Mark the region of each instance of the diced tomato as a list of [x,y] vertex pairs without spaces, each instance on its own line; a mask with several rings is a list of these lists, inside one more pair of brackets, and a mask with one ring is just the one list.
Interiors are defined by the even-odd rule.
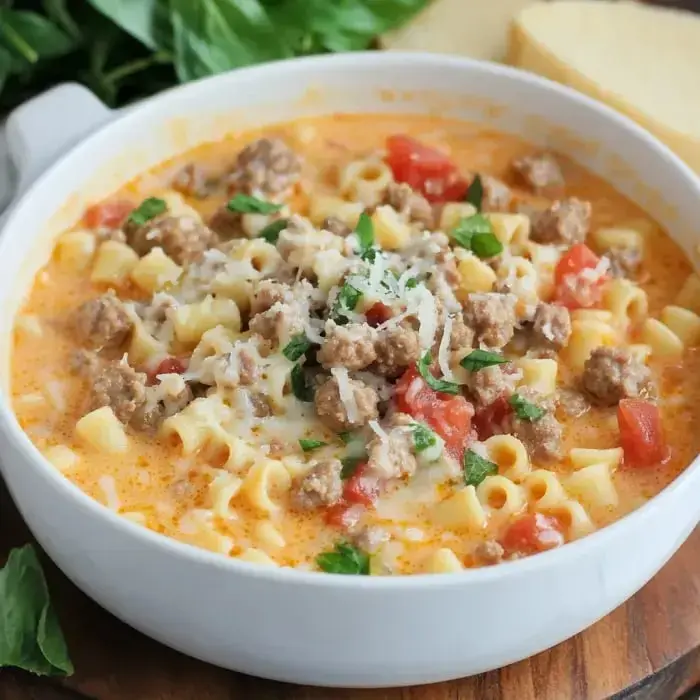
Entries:
[[361,505],[350,505],[342,501],[327,508],[324,515],[325,522],[332,527],[345,531],[347,531],[358,523],[364,509]]
[[373,327],[376,327],[392,318],[392,311],[390,307],[381,302],[375,302],[365,313],[368,324]]
[[556,286],[555,297],[556,302],[570,309],[595,307],[600,301],[602,296],[602,288],[609,276],[602,272],[595,272],[601,260],[594,252],[582,242],[571,247],[560,259],[555,270],[555,282]]
[[502,545],[508,554],[516,553],[531,554],[554,548],[564,544],[564,537],[560,523],[555,517],[545,515],[541,513],[529,513],[519,517],[509,526],[501,540]]
[[373,505],[379,493],[379,484],[376,476],[367,474],[367,462],[358,466],[353,474],[346,480],[343,491],[343,498],[347,503],[364,505],[369,506]]
[[398,410],[404,413],[408,413],[418,420],[424,420],[425,416],[424,410],[427,406],[431,405],[434,398],[435,392],[430,389],[420,375],[415,365],[411,365],[397,381],[395,388],[396,400]]
[[110,228],[118,228],[127,216],[134,208],[133,203],[125,200],[118,200],[105,202],[89,207],[85,213],[83,219],[84,224],[89,228],[97,228],[101,227]]
[[492,403],[476,411],[473,421],[479,440],[485,440],[496,434],[501,434],[503,431],[502,427],[506,419],[510,414],[512,410],[510,405],[505,397],[499,397]]
[[186,364],[181,359],[174,357],[166,357],[158,364],[156,368],[148,373],[148,383],[152,385],[156,383],[156,379],[159,375],[170,374],[182,374],[186,369]]
[[619,404],[617,413],[620,436],[620,442],[623,449],[625,464],[635,467],[643,467],[664,463],[670,457],[670,451],[665,439],[660,413],[658,407],[647,401],[640,399],[622,399]]
[[392,171],[397,182],[406,183],[421,193],[431,202],[441,202],[463,200],[469,185],[461,176],[457,167],[447,155],[406,135],[394,135],[387,138],[387,162]]

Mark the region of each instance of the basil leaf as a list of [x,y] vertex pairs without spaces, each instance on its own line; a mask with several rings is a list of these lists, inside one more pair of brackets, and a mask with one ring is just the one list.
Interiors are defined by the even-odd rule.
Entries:
[[343,443],[347,444],[351,442],[353,438],[353,433],[349,431],[345,431],[338,434],[338,436]]
[[347,543],[338,543],[335,547],[334,551],[320,554],[316,559],[317,564],[322,571],[329,573],[351,575],[369,575],[369,556],[361,550]]
[[432,363],[432,357],[430,351],[427,351],[417,363],[417,368],[422,378],[425,380],[429,387],[438,392],[452,394],[458,394],[460,390],[459,384],[436,378],[432,373],[430,367]]
[[294,362],[304,355],[308,351],[311,346],[311,343],[303,333],[292,337],[292,338],[282,351],[283,355],[290,361]]
[[479,213],[482,209],[482,205],[484,192],[483,183],[480,175],[476,174],[469,186],[465,197],[465,201],[473,205]]
[[247,195],[240,193],[236,193],[226,204],[228,210],[233,212],[244,213],[272,214],[282,209],[283,205],[269,202]]
[[509,398],[509,403],[513,408],[517,417],[528,422],[535,422],[539,420],[545,415],[546,411],[535,404],[528,401],[518,394],[516,393]]
[[451,230],[450,235],[457,244],[471,251],[480,258],[494,257],[503,251],[503,244],[496,238],[491,222],[481,214],[476,214],[470,217],[461,218],[459,223]]
[[301,364],[297,364],[292,368],[290,376],[292,392],[297,399],[303,402],[313,402],[314,398],[314,391],[307,381],[305,373]]
[[306,452],[311,451],[320,447],[326,446],[328,444],[327,442],[311,439],[299,439],[299,444],[303,451]]
[[415,451],[418,453],[422,452],[436,445],[438,441],[434,432],[422,423],[413,423],[413,439]]
[[464,452],[463,465],[464,479],[466,485],[478,486],[487,476],[498,474],[498,469],[497,465],[482,457],[472,450],[469,449]]
[[270,223],[261,230],[259,234],[259,237],[274,245],[278,242],[279,235],[288,225],[288,219],[280,219]]
[[53,58],[65,55],[77,47],[77,42],[56,25],[41,15],[34,12],[7,9],[0,7],[0,47],[4,47],[10,54],[15,72],[21,72],[30,66],[35,64],[42,58]]
[[351,311],[355,309],[363,293],[345,282],[340,289],[335,301],[331,315],[334,320],[342,325],[343,321],[347,322],[347,317],[344,311]]
[[74,671],[58,621],[50,602],[48,589],[40,563],[31,544],[11,551],[6,564],[0,571],[0,667],[12,666],[41,675],[71,675]]
[[91,5],[124,31],[146,47],[154,51],[170,45],[172,31],[167,3],[162,0],[89,0]]
[[347,457],[341,460],[342,465],[341,476],[342,479],[346,479],[352,476],[355,472],[360,464],[366,460],[366,455],[360,456]]
[[128,217],[127,221],[137,226],[142,226],[157,216],[163,213],[167,210],[167,203],[162,199],[154,197],[149,197],[142,202],[137,208],[132,211]]
[[358,239],[360,253],[364,256],[366,254],[371,251],[375,240],[373,223],[367,212],[362,212],[359,217],[359,219],[355,229],[355,233]]
[[418,282],[417,278],[413,277],[407,280],[405,286],[406,289],[412,289],[416,287],[418,283]]
[[492,352],[479,349],[475,349],[466,356],[460,361],[460,365],[465,369],[472,372],[478,371],[487,367],[508,363],[507,359],[497,353]]

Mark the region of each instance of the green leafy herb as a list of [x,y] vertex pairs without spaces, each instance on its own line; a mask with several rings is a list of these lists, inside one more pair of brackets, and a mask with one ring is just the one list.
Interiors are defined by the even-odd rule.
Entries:
[[[357,225],[355,229],[355,233],[358,239],[360,255],[364,257],[370,251],[377,252],[372,250],[375,240],[374,231],[374,227],[371,219],[366,212],[361,212]],[[370,257],[374,258],[374,254]]]
[[422,423],[415,423],[413,426],[413,436],[414,446],[417,453],[422,452],[436,445],[438,441],[436,434],[430,429]]
[[346,479],[352,476],[355,472],[360,464],[366,460],[366,456],[354,456],[350,457],[347,457],[341,460],[342,465],[341,476],[342,479]]
[[344,283],[339,291],[334,304],[331,315],[336,322],[342,325],[343,322],[347,322],[347,311],[353,311],[356,307],[362,295],[362,293],[348,283]]
[[491,222],[481,214],[476,214],[470,217],[463,217],[450,233],[452,239],[459,245],[471,251],[480,258],[489,258],[499,254],[503,251],[503,245],[495,235]]
[[465,197],[465,201],[473,205],[479,213],[481,211],[484,192],[483,183],[480,175],[476,174],[470,184]]
[[327,442],[311,439],[299,439],[299,444],[303,451],[306,452],[314,450],[320,447],[326,446],[328,444]]
[[0,667],[13,666],[41,675],[71,675],[74,671],[56,615],[51,605],[47,586],[42,569],[33,547],[27,545],[21,548],[11,550],[7,563],[0,571]]
[[274,245],[278,242],[279,235],[288,225],[288,219],[280,219],[270,223],[261,230],[259,234],[259,237]]
[[297,364],[292,368],[290,376],[292,392],[296,398],[303,402],[313,402],[314,398],[314,390],[308,382],[303,368],[301,364]]
[[516,393],[509,398],[509,403],[513,408],[518,418],[530,422],[535,422],[539,420],[545,415],[546,411],[535,404],[528,401],[518,394]]
[[142,226],[155,217],[163,213],[167,210],[167,203],[162,199],[154,197],[149,197],[142,202],[139,206],[129,214],[128,221],[137,226]]
[[290,361],[294,362],[304,355],[308,351],[311,346],[311,340],[310,342],[304,333],[293,336],[286,346],[282,350],[283,355]]
[[227,209],[233,212],[243,213],[272,214],[282,209],[283,205],[269,202],[247,195],[240,193],[236,193],[226,204]]
[[337,543],[333,552],[324,552],[315,559],[320,569],[328,573],[352,575],[369,575],[369,556],[361,550],[347,543]]
[[487,476],[498,474],[498,469],[497,465],[482,457],[472,450],[469,449],[464,452],[463,465],[464,478],[466,485],[478,486]]
[[347,444],[351,442],[353,438],[353,433],[349,431],[345,431],[338,434],[338,436],[343,443]]
[[496,353],[480,349],[475,349],[461,360],[460,365],[468,371],[475,372],[491,366],[503,364],[509,361],[502,356]]
[[460,389],[458,384],[437,378],[432,373],[430,367],[432,363],[432,357],[430,351],[427,351],[417,363],[417,368],[421,376],[426,382],[428,386],[438,392],[452,394],[458,394]]
[[418,283],[418,282],[417,278],[413,277],[407,280],[405,286],[406,289],[412,289],[416,287]]

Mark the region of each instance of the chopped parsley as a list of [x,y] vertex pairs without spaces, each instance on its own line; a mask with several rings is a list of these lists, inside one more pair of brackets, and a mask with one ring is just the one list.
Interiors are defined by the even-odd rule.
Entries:
[[437,445],[438,439],[435,433],[428,427],[421,423],[414,423],[412,432],[415,451],[419,453],[423,452],[428,449]]
[[228,201],[226,206],[229,211],[241,213],[271,214],[279,211],[284,206],[281,204],[277,204],[265,201],[252,196],[246,195],[241,193],[237,193]]
[[347,283],[344,283],[340,289],[336,298],[331,314],[332,318],[341,325],[347,322],[347,318],[346,311],[353,311],[356,307],[363,293]]
[[480,456],[474,450],[469,449],[464,452],[463,465],[464,479],[467,486],[472,485],[476,487],[488,476],[498,474],[498,468],[496,464]]
[[157,216],[163,213],[167,210],[167,203],[162,199],[154,197],[149,197],[142,202],[139,206],[129,214],[127,221],[137,226],[141,226]]
[[292,392],[297,399],[304,402],[313,402],[314,398],[314,393],[313,389],[308,382],[303,368],[301,364],[298,364],[293,367],[290,375]]
[[432,357],[430,351],[427,351],[417,363],[417,367],[418,371],[429,387],[438,392],[450,394],[458,394],[460,389],[458,384],[437,378],[432,373],[430,367],[432,363]]
[[339,543],[335,545],[334,551],[320,554],[316,559],[316,563],[322,571],[329,573],[351,575],[369,575],[369,555],[357,548],[347,543]]
[[484,192],[483,183],[480,175],[476,174],[469,186],[465,197],[465,201],[473,205],[479,213],[482,209],[482,205]]
[[499,354],[481,349],[475,349],[461,360],[460,365],[468,371],[473,372],[492,366],[506,363],[508,360]]
[[299,439],[299,444],[301,448],[304,452],[308,452],[327,445],[328,443],[323,441],[311,439]]
[[275,245],[278,241],[279,235],[288,225],[288,219],[280,219],[270,223],[261,230],[258,237],[265,239],[268,243]]
[[503,245],[495,235],[491,222],[481,214],[474,214],[472,217],[463,217],[450,233],[451,238],[459,245],[473,252],[478,258],[491,258],[503,252]]
[[295,362],[307,352],[311,346],[311,342],[304,333],[293,336],[286,346],[283,348],[282,353],[288,360]]
[[376,252],[373,248],[375,240],[374,227],[371,219],[366,212],[361,212],[355,231],[359,245],[359,252],[362,258],[373,262]]
[[535,404],[528,401],[518,394],[516,393],[509,398],[509,403],[514,410],[517,417],[528,422],[535,422],[539,420],[545,415],[546,411]]

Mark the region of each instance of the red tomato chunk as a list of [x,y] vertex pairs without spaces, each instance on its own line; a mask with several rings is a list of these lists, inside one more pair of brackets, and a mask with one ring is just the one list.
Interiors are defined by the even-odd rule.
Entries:
[[392,311],[390,307],[381,302],[376,302],[365,313],[367,322],[371,327],[376,327],[392,318]]
[[513,410],[505,397],[500,397],[492,403],[477,411],[474,416],[474,424],[479,440],[485,440],[494,435],[504,433],[504,423]]
[[618,421],[620,436],[620,443],[623,449],[625,464],[634,467],[642,467],[655,465],[667,461],[670,455],[670,451],[665,439],[660,413],[657,406],[647,401],[639,399],[621,399],[618,408]]
[[184,373],[187,367],[184,361],[175,357],[167,357],[161,361],[154,370],[148,373],[148,384],[155,384],[159,375],[170,374],[180,374]]
[[118,228],[135,207],[131,202],[124,200],[116,200],[118,201],[100,203],[89,208],[86,212],[83,218],[84,224],[89,228]]
[[347,503],[364,505],[369,506],[373,505],[379,493],[379,485],[376,477],[367,474],[368,465],[365,463],[358,466],[353,474],[346,480],[343,491],[343,498]]
[[425,196],[428,201],[435,203],[464,199],[469,184],[461,176],[457,167],[448,156],[436,149],[427,146],[407,135],[394,135],[387,138],[387,163],[391,169],[397,182],[406,183]]
[[529,513],[518,518],[509,526],[500,542],[508,554],[518,553],[523,554],[531,554],[548,550],[565,544],[560,522],[555,517],[545,515],[541,513]]
[[601,301],[603,284],[609,279],[607,274],[597,269],[601,259],[582,242],[571,247],[560,259],[555,270],[555,301],[570,309],[595,307]]

